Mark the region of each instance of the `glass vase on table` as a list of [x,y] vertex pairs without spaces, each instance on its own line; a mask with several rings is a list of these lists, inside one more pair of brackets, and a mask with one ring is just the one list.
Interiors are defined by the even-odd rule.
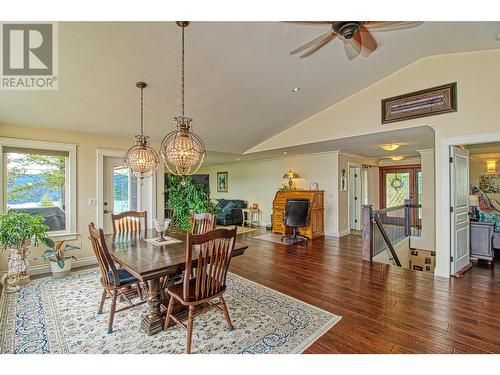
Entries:
[[153,219],[153,224],[155,228],[155,230],[159,233],[160,237],[159,236],[158,242],[163,242],[167,240],[164,238],[164,234],[168,228],[171,221],[171,219],[167,218],[163,219]]

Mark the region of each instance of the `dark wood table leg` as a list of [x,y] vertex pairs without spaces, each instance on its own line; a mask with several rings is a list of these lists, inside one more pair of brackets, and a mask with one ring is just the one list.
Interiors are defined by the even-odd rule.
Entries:
[[163,321],[163,317],[160,306],[161,304],[161,288],[160,279],[153,279],[148,281],[149,290],[148,301],[149,311],[143,319],[141,324],[141,328],[147,335],[151,335],[156,333],[162,330]]

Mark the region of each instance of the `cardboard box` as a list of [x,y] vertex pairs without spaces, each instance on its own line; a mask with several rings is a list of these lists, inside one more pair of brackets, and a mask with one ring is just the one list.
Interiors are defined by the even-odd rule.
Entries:
[[413,270],[422,271],[430,273],[434,273],[435,263],[435,252],[433,251],[422,250],[410,249],[409,268]]

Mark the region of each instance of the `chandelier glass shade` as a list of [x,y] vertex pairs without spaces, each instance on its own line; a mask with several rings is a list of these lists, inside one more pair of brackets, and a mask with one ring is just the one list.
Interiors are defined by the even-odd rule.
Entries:
[[132,146],[126,153],[124,159],[127,167],[131,169],[133,176],[141,179],[149,177],[158,169],[159,159],[157,152],[149,145],[149,137],[142,135],[136,135],[136,145]]
[[206,153],[204,144],[200,137],[191,130],[191,126],[192,118],[186,117],[184,112],[185,92],[185,76],[184,72],[185,50],[184,35],[185,29],[190,23],[186,21],[179,21],[175,23],[182,29],[181,40],[182,47],[181,58],[181,116],[175,117],[176,129],[165,136],[161,144],[160,153],[166,167],[170,173],[181,176],[192,175],[199,169],[203,162]]
[[165,136],[162,142],[160,151],[165,165],[170,173],[178,175],[192,175],[199,169],[203,162],[205,154],[205,147],[202,139],[190,130],[192,118],[179,116],[175,117],[176,125],[176,129]]
[[133,176],[142,180],[144,178],[150,177],[156,170],[159,164],[159,158],[158,154],[149,144],[149,137],[143,134],[144,123],[143,108],[143,89],[148,85],[144,82],[137,82],[136,85],[141,90],[140,117],[140,135],[135,135],[136,144],[129,149],[126,153],[124,159],[125,164],[131,171]]

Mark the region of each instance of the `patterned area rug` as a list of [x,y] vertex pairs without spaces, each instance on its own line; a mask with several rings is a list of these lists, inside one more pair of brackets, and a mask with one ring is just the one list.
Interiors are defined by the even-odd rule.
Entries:
[[[49,277],[35,280],[16,294],[3,294],[0,306],[0,353],[185,353],[186,330],[175,326],[151,336],[145,335],[140,329],[140,320],[147,310],[146,305],[118,313],[115,317],[113,334],[106,334],[110,300],[106,301],[104,314],[96,314],[101,291],[98,269],[72,273],[62,280]],[[231,331],[226,328],[224,316],[218,309],[212,309],[194,319],[193,353],[301,353],[340,320],[338,316],[233,274],[228,274],[228,289],[225,295],[235,329]]]

